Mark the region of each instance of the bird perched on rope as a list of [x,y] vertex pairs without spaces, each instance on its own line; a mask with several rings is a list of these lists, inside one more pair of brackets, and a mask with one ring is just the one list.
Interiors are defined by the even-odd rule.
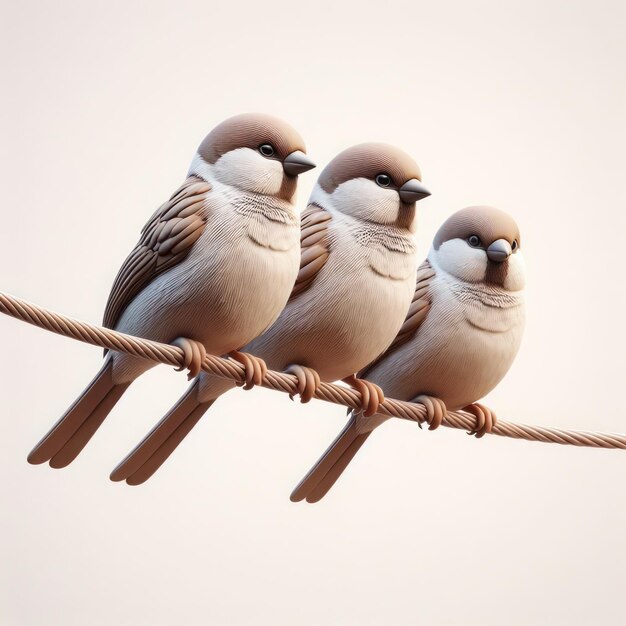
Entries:
[[[336,156],[321,173],[302,218],[300,271],[288,303],[276,322],[262,335],[246,346],[245,350],[263,358],[272,369],[286,369],[298,377],[301,401],[310,401],[321,381],[344,379],[363,393],[366,414],[374,414],[383,396],[379,387],[354,378],[355,373],[387,348],[400,328],[413,293],[417,264],[414,236],[417,201],[430,194],[422,185],[419,167],[405,152],[384,144],[363,144],[348,149]],[[234,386],[232,381],[207,375],[203,371],[174,407],[155,428],[112,472],[111,479],[135,485],[144,482],[159,468],[217,398]]]
[[[448,410],[464,409],[477,417],[476,436],[480,437],[492,429],[496,416],[486,407],[476,402],[497,385],[509,369],[519,348],[524,324],[524,270],[518,226],[509,215],[495,208],[479,206],[464,209],[452,215],[437,232],[427,259],[419,268],[413,300],[403,326],[389,349],[359,374],[384,389],[390,396],[400,400],[419,402],[425,406],[430,430],[437,428]],[[328,492],[374,429],[389,418],[381,415],[367,416],[359,412],[351,412],[349,421],[337,438],[291,494],[291,501],[317,502]]]
[[[294,205],[298,175],[315,166],[305,153],[305,143],[297,132],[282,120],[259,114],[245,114],[225,120],[208,134],[194,155],[186,181],[144,226],[140,240],[117,274],[104,314],[104,326],[127,334],[175,344],[183,349],[190,372],[196,376],[207,351],[218,355],[229,354],[253,373],[264,366],[260,362],[236,351],[268,327],[277,317],[287,301],[299,268],[299,216]],[[65,467],[78,455],[130,384],[156,363],[120,353],[109,353],[100,372],[67,412],[31,452],[27,460],[34,465],[48,461],[52,467]]]

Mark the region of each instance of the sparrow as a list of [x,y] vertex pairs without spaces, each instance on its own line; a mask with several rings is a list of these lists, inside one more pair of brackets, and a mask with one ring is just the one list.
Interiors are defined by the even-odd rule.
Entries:
[[[355,378],[354,373],[384,351],[399,330],[412,297],[417,267],[414,233],[416,225],[416,202],[430,194],[421,183],[420,169],[411,157],[401,150],[385,144],[367,143],[348,148],[333,159],[319,176],[301,221],[301,255],[299,272],[288,302],[275,323],[263,334],[243,348],[276,370],[285,370],[297,376],[300,399],[305,403],[312,398],[321,381],[343,380],[362,391],[366,413],[374,413],[383,396],[379,387]],[[234,386],[233,382],[203,373],[198,376],[178,403],[127,457],[112,472],[110,479],[136,485],[144,482],[159,468],[217,398]]]
[[[389,396],[397,399],[422,403],[427,409],[427,421],[431,430],[439,426],[447,410],[465,410],[477,417],[477,428],[471,433],[479,437],[490,431],[497,418],[492,411],[477,402],[497,385],[509,369],[518,351],[524,327],[524,267],[518,226],[509,215],[495,208],[475,205],[452,215],[437,232],[426,261],[419,267],[413,298],[405,320],[397,336],[387,351],[358,374],[382,387]],[[292,493],[290,499],[295,502],[305,499],[311,503],[319,501],[328,492],[371,433],[389,417],[381,415],[365,416],[362,412],[350,411],[350,418],[343,430]]]
[[[299,216],[295,202],[298,175],[315,166],[306,155],[304,141],[292,127],[281,120],[262,114],[244,114],[225,120],[204,138],[193,159],[185,182],[153,215],[141,232],[140,240],[123,264],[115,280],[104,313],[103,325],[119,332],[181,346],[190,371],[195,377],[207,352],[219,355],[230,355],[249,364],[251,360],[237,350],[272,324],[286,303],[299,269]],[[89,386],[27,457],[31,464],[49,463],[54,468],[64,467],[74,460],[133,381],[156,364],[152,361],[115,352],[105,353],[104,364]]]

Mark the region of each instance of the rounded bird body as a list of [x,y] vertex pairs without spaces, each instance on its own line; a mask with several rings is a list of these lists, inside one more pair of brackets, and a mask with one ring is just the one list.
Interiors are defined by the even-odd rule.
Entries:
[[[125,333],[168,343],[181,336],[201,342],[209,353],[221,355],[244,345],[274,322],[286,303],[298,271],[300,254],[299,239],[299,217],[293,204],[279,198],[248,193],[238,193],[232,187],[214,183],[209,170],[204,169],[204,179],[212,182],[211,197],[206,199],[207,213],[206,227],[184,261],[156,278],[131,301],[122,314],[115,329]],[[112,356],[114,381],[122,383],[135,378],[155,363],[118,353]]]
[[[438,231],[427,259],[418,270],[413,299],[402,328],[388,350],[360,373],[365,379],[382,387],[390,396],[400,400],[422,402],[427,409],[427,419],[432,430],[440,423],[447,410],[465,409],[475,414],[481,425],[476,435],[481,436],[492,427],[496,416],[477,402],[500,382],[512,364],[520,345],[524,324],[524,271],[518,226],[506,213],[490,207],[469,207],[451,216]],[[352,412],[349,421],[337,438],[290,495],[293,501],[317,502],[328,492],[372,432],[390,418],[379,414],[367,416],[361,412]]]
[[[304,153],[304,142],[296,131],[281,120],[262,114],[247,114],[230,118],[213,129],[199,146],[184,184],[154,213],[142,231],[140,240],[124,263],[113,284],[104,316],[104,326],[129,334],[181,345],[193,371],[199,369],[205,351],[222,354],[236,350],[274,322],[287,300],[299,267],[299,218],[294,205],[298,174],[315,167]],[[65,467],[79,454],[132,381],[155,364],[151,361],[109,351],[102,368],[85,391],[28,456],[31,463],[49,462],[52,467]]]
[[502,379],[512,364],[520,345],[524,322],[524,301],[522,292],[510,292],[493,285],[464,283],[437,267],[436,255],[430,254],[429,261],[436,273],[430,286],[431,302],[429,311],[419,330],[412,338],[372,366],[366,378],[379,385],[392,397],[402,400],[410,400],[422,393],[442,399],[449,410],[461,409],[487,395]]
[[338,380],[356,372],[386,349],[399,329],[412,297],[417,267],[416,247],[410,231],[393,226],[374,225],[340,213],[328,202],[317,201],[331,216],[328,235],[333,252],[316,277],[315,289],[308,289],[291,299],[275,324],[247,346],[246,350],[265,359],[271,368],[283,370],[293,362],[313,369],[326,381]]

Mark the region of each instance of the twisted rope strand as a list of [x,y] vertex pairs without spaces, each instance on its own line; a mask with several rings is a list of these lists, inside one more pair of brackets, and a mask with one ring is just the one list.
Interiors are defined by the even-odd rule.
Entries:
[[[0,291],[0,312],[12,317],[52,332],[87,343],[172,366],[184,366],[184,354],[181,348],[128,335],[63,316],[4,293]],[[498,420],[491,434],[519,439],[578,446],[626,450],[626,435],[558,429],[547,427],[524,425]],[[244,365],[232,360],[207,354],[201,369],[210,374],[229,379],[241,384],[245,381]],[[357,390],[323,382],[315,395],[318,399],[356,409],[361,408],[361,396]],[[379,407],[380,414],[423,423],[426,417],[426,409],[422,404],[386,399]],[[297,378],[293,375],[269,370],[261,386],[271,389],[297,395]],[[473,430],[477,419],[469,413],[458,411],[447,413],[443,421],[444,426],[469,431]]]

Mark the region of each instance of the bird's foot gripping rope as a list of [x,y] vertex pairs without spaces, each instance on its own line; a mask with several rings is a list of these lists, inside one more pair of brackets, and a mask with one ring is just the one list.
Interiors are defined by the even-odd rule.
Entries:
[[463,408],[463,410],[472,414],[476,419],[476,424],[474,428],[466,434],[470,435],[474,435],[478,438],[482,438],[485,434],[492,432],[497,420],[496,415],[490,408],[478,403],[474,403]]
[[[285,369],[285,373],[295,375],[298,382],[298,393],[300,396],[301,403],[307,403],[314,397],[317,390],[321,384],[321,380],[318,373],[314,370],[310,368],[296,364],[292,364]],[[290,399],[294,399],[294,395],[290,394]]]
[[370,417],[377,413],[380,404],[384,402],[384,392],[379,386],[365,379],[360,379],[355,374],[343,379],[343,382],[348,384],[359,392],[361,396],[361,406],[364,417]]
[[243,390],[248,390],[257,385],[261,385],[268,371],[267,365],[264,360],[251,354],[242,352],[236,350],[230,352],[228,356],[235,361],[244,365],[245,379],[242,383],[237,382],[237,386],[243,386]]
[[[428,425],[428,430],[435,430],[442,424],[447,411],[445,403],[440,399],[436,397],[425,395],[419,395],[411,401],[424,405],[426,409],[426,416],[425,421]],[[417,424],[422,428],[421,422]]]
[[187,377],[190,381],[199,374],[203,363],[206,357],[206,350],[203,344],[194,340],[181,337],[174,340],[172,344],[182,349],[184,356],[184,364],[176,370],[181,371],[187,369],[188,373]]
[[[186,367],[187,359],[181,347],[156,342],[128,335],[87,323],[74,320],[4,293],[0,291],[0,312],[12,317],[52,332],[93,345],[176,367]],[[490,434],[520,439],[567,445],[626,450],[626,435],[559,429],[547,427],[524,425],[498,420]],[[241,385],[246,384],[248,373],[244,365],[231,359],[225,359],[207,354],[200,369],[210,374],[233,380]],[[357,390],[322,382],[315,392],[315,398],[361,411],[363,398]],[[425,406],[387,398],[378,406],[378,414],[419,422],[427,421],[427,410]],[[299,393],[299,379],[294,375],[268,370],[262,381],[261,386],[294,395]],[[447,412],[442,421],[443,426],[470,431],[480,430],[479,419],[465,411]]]

